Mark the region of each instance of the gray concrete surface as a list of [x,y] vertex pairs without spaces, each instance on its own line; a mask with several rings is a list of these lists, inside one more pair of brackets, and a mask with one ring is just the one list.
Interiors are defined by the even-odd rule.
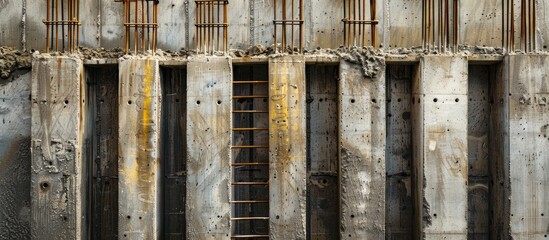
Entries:
[[[0,4],[0,43],[11,47],[32,49],[44,49],[45,27],[42,21],[45,17],[45,1],[5,1]],[[246,0],[242,1],[229,1],[229,47],[245,49],[252,45],[259,44],[270,46],[273,42],[272,38],[274,30],[272,23],[273,17],[273,2],[265,0]],[[421,45],[421,1],[409,0],[393,0],[389,1],[377,1],[377,15],[380,22],[377,27],[378,37],[378,44],[387,47],[412,47]],[[99,0],[97,1],[82,1],[80,13],[81,26],[80,35],[80,45],[88,47],[103,47],[108,48],[121,47],[124,40],[122,3],[109,0]],[[475,1],[474,0],[460,1],[460,44],[486,46],[501,46],[501,1],[497,0]],[[318,47],[327,48],[336,48],[343,44],[343,25],[341,21],[343,14],[341,1],[323,0],[305,0],[304,5],[304,46],[310,49]],[[159,15],[158,46],[163,49],[176,50],[183,48],[195,49],[194,36],[195,3],[191,0],[180,1],[169,0],[159,2]],[[546,50],[549,39],[549,15],[546,11],[549,7],[549,3],[537,0],[537,49]],[[518,48],[520,36],[520,0],[515,0],[516,7],[515,14],[516,43]]]
[[420,61],[420,74],[413,81],[412,117],[413,121],[414,170],[416,191],[415,208],[418,213],[415,220],[418,237],[429,239],[439,239],[443,237],[447,239],[465,239],[467,235],[467,183],[468,179],[467,116],[467,95],[468,91],[467,78],[467,58],[458,56],[452,57],[425,56]]
[[230,239],[231,229],[230,219],[231,215],[231,208],[229,202],[231,195],[231,144],[232,68],[231,59],[223,57],[198,57],[189,60],[187,71],[187,140],[187,177],[186,226],[188,239]]
[[507,158],[509,166],[510,198],[510,231],[512,239],[540,239],[547,238],[549,230],[549,177],[547,169],[549,165],[549,136],[547,132],[549,127],[548,102],[549,98],[548,73],[547,68],[535,68],[531,66],[543,66],[549,62],[549,55],[540,55],[525,56],[515,55],[507,57],[505,77],[509,82],[509,152]]
[[160,231],[160,166],[160,152],[159,148],[160,136],[161,96],[159,67],[157,59],[147,57],[143,58],[132,58],[121,61],[119,73],[119,143],[119,187],[118,192],[119,212],[118,216],[119,228],[119,239],[155,239],[159,237]]
[[32,100],[31,149],[32,162],[31,169],[31,239],[81,239],[86,231],[85,201],[86,197],[86,169],[83,163],[83,154],[85,150],[83,141],[86,112],[82,110],[85,103],[85,90],[82,75],[83,67],[81,59],[70,57],[54,57],[43,55],[34,59],[33,64],[31,102]]
[[269,110],[270,120],[269,127],[270,131],[269,148],[270,155],[269,184],[270,235],[272,239],[306,239],[306,193],[307,189],[306,172],[306,123],[305,62],[303,56],[283,56],[269,59]]
[[386,123],[384,119],[386,110],[385,101],[386,97],[385,68],[381,66],[381,70],[373,77],[366,77],[361,65],[342,60],[340,64],[339,132],[341,197],[341,226],[340,239],[379,239],[385,237],[385,163]]
[[29,98],[31,89],[31,72],[28,70],[16,71],[11,78],[4,80],[0,80],[0,133],[0,180],[0,239],[4,240],[13,239],[30,239],[30,224],[31,218],[30,193],[31,157],[30,153],[31,133],[31,102]]

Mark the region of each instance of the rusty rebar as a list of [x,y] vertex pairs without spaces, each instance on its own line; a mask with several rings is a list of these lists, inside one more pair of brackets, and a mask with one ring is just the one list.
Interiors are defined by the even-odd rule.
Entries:
[[376,36],[377,38],[376,26],[379,22],[377,19],[377,0],[345,0],[343,4],[343,10],[344,18],[342,19],[344,36],[344,44],[346,47],[357,46],[367,46],[366,36],[367,32],[366,25],[370,25],[370,37],[371,45],[375,47],[377,45]]
[[124,13],[125,41],[125,49],[126,53],[129,53],[131,47],[135,53],[143,52],[150,50],[154,53],[156,49],[158,23],[157,14],[157,10],[158,0],[124,0]]
[[[72,52],[78,49],[78,38],[76,37],[78,33],[80,22],[78,21],[79,13],[79,5],[78,0],[46,0],[46,19],[42,20],[46,27],[46,45],[45,52],[48,52],[53,49],[57,52],[64,51]],[[62,44],[58,44],[60,40]]]
[[[301,54],[303,47],[303,0],[282,0],[280,1],[274,0],[274,18],[273,22],[274,26],[274,48],[277,53],[278,51],[278,38],[280,35],[281,47],[280,53],[287,52],[291,54],[295,54],[296,40],[298,48],[297,53]],[[278,18],[278,14],[279,10],[281,14],[281,19]],[[296,27],[298,32],[298,37],[296,37]],[[277,34],[279,30],[281,33]]]
[[195,31],[196,35],[195,39],[197,52],[202,52],[205,54],[212,54],[216,51],[222,50],[226,53],[228,49],[228,43],[227,39],[228,35],[228,10],[227,6],[230,1],[224,0],[197,0],[196,2],[196,12],[195,10],[196,18]]

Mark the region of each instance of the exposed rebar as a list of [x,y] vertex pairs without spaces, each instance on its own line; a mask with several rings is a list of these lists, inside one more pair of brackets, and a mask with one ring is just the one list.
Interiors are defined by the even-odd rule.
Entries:
[[143,52],[150,50],[154,53],[156,49],[157,33],[158,24],[157,17],[157,10],[158,0],[124,0],[124,15],[125,37],[125,50],[128,54],[133,42],[133,51],[136,53]]
[[195,39],[196,43],[197,53],[212,54],[216,51],[222,51],[226,53],[228,49],[228,43],[227,39],[228,35],[228,8],[229,0],[196,0],[196,27],[195,31],[196,35]]
[[[57,52],[72,52],[78,50],[78,34],[80,23],[78,19],[79,13],[79,0],[47,0],[46,12],[46,19],[42,21],[46,26],[46,52],[53,50]],[[60,35],[61,30],[61,37]]]
[[[366,25],[370,25],[370,41],[372,46],[376,47],[376,26],[379,22],[376,15],[376,0],[366,0],[344,0],[344,19],[342,19],[344,27],[344,43],[346,47],[357,46],[366,46]],[[369,19],[367,15],[367,6],[369,6]]]
[[[274,0],[274,18],[273,22],[274,26],[274,48],[276,52],[296,54],[296,41],[297,43],[297,53],[302,55],[303,49],[303,0],[282,0],[280,1]],[[278,37],[280,36],[281,47],[278,49]],[[278,13],[281,13],[281,19],[278,19]],[[296,29],[297,27],[298,34],[296,34]],[[278,34],[279,30],[281,34]]]
[[440,52],[445,52],[450,50],[454,51],[458,51],[459,31],[459,5],[458,0],[453,0],[451,5],[449,0],[423,0],[422,7],[423,7],[422,14],[422,40],[423,48],[431,51],[436,49]]

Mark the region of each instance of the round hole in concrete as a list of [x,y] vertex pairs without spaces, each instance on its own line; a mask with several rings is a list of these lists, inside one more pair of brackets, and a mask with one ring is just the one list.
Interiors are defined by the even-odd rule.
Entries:
[[351,214],[351,218],[354,218],[356,216],[352,215]]
[[64,103],[66,105],[70,102],[67,100],[65,100]]
[[195,103],[199,105],[200,103],[200,101],[198,101]]
[[351,103],[355,103],[355,99],[351,99],[351,101],[350,99]]
[[128,104],[131,105],[132,103],[131,99],[130,101],[129,99]]
[[131,215],[130,217],[128,214],[127,219],[131,219]]
[[456,97],[455,102],[459,102],[459,98],[457,98]]
[[219,100],[217,102],[218,106],[219,105],[223,102]]
[[44,190],[49,188],[49,183],[47,182],[42,182],[40,185],[43,190],[44,188]]
[[438,99],[436,98],[433,99],[434,102],[438,102]]

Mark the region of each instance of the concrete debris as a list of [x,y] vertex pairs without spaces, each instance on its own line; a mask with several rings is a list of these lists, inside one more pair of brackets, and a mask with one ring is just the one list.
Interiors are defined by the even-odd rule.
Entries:
[[504,54],[504,52],[503,48],[493,47],[476,46],[460,45],[459,47],[459,51],[466,53],[477,54],[496,54],[500,55]]
[[368,78],[374,79],[377,75],[380,70],[382,70],[385,65],[384,57],[384,53],[380,50],[372,47],[365,47],[361,48],[357,47],[353,47],[351,48],[340,48],[331,52],[334,54],[351,63],[360,64],[362,67],[364,75]]
[[17,50],[13,48],[9,47],[0,46],[0,78],[5,79],[9,78],[14,71],[21,69],[30,68],[32,63],[31,59],[31,55],[29,52]]
[[80,47],[80,53],[84,59],[105,58],[119,58],[126,54],[125,53],[123,49],[119,48],[110,49],[100,48],[94,48]]
[[247,54],[251,56],[255,56],[264,54],[268,51],[267,50],[263,45],[259,44],[251,47],[247,50]]

